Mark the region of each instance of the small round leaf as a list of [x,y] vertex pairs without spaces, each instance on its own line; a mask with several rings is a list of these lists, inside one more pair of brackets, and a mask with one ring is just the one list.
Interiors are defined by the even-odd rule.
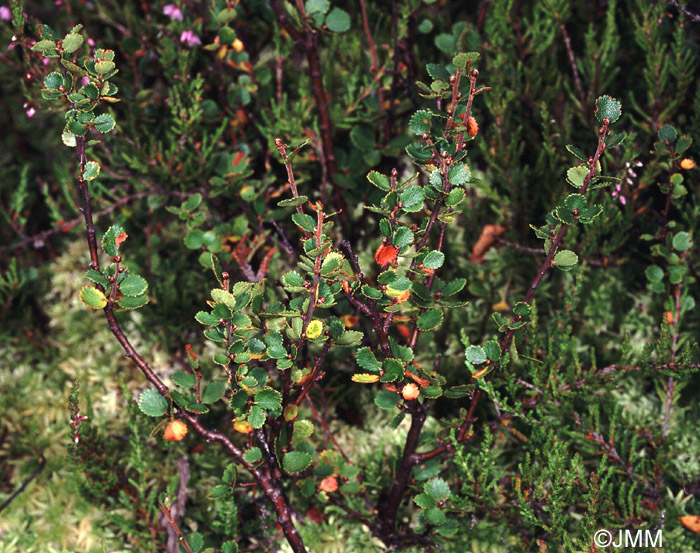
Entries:
[[287,473],[294,474],[301,472],[310,466],[312,461],[312,456],[306,452],[294,451],[284,454],[282,465],[284,469]]
[[142,277],[138,275],[128,275],[120,282],[119,286],[120,292],[126,296],[139,296],[145,293],[148,287],[146,280]]
[[349,14],[345,11],[337,7],[334,8],[327,14],[325,22],[327,26],[331,31],[341,33],[349,30],[351,26],[351,20]]
[[599,97],[596,101],[596,107],[595,114],[598,121],[602,122],[606,117],[612,123],[616,122],[619,118],[621,114],[621,103],[617,100],[607,95]]
[[167,400],[155,389],[148,389],[140,395],[140,398],[138,404],[140,410],[145,414],[152,417],[158,417],[162,416],[167,412],[168,406]]

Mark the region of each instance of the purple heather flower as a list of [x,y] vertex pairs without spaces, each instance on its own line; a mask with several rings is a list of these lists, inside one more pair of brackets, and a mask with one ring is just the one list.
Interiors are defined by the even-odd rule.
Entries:
[[180,42],[185,43],[190,47],[202,44],[201,39],[191,30],[184,30],[180,37]]
[[11,19],[11,12],[9,8],[5,6],[0,6],[0,19],[6,21],[10,21]]
[[172,19],[177,20],[182,20],[183,16],[182,11],[174,4],[168,4],[163,7],[163,13],[168,16]]

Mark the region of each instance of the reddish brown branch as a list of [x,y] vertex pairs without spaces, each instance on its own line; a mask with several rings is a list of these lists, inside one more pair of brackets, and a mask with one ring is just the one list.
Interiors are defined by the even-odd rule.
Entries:
[[379,66],[377,57],[376,48],[373,41],[368,21],[365,0],[360,0],[363,24],[364,31],[367,39],[371,58],[371,71],[378,86],[377,92],[380,108],[380,110],[383,109],[384,100],[383,99],[383,92],[380,80],[380,75],[378,71]]

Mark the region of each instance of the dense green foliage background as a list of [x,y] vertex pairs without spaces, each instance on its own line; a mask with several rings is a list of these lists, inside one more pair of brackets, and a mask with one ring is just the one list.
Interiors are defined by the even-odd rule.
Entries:
[[[115,223],[127,229],[130,268],[149,280],[149,305],[118,315],[131,340],[163,379],[188,366],[185,343],[207,360],[213,351],[194,319],[215,284],[209,261],[215,253],[235,280],[267,279],[274,284],[294,266],[299,232],[290,220],[291,208],[277,207],[288,179],[274,144],[277,137],[293,147],[308,141],[293,163],[300,193],[342,211],[332,237],[350,240],[369,279],[377,276],[373,255],[380,243],[379,215],[363,208],[381,197],[365,176],[372,170],[408,177],[417,170],[404,148],[417,140],[408,123],[417,109],[436,106],[415,82],[430,83],[427,64],[449,64],[457,51],[480,51],[480,80],[492,89],[476,97],[472,112],[480,128],[468,151],[472,175],[462,212],[445,237],[440,279],[467,278],[467,286],[457,297],[468,305],[447,312],[440,330],[420,337],[415,361],[428,366],[441,354],[440,371],[451,385],[470,384],[463,348],[498,336],[491,314],[508,310],[524,296],[544,258],[533,230],[567,192],[566,170],[577,162],[565,147],[573,143],[590,155],[597,145],[594,99],[605,93],[620,99],[624,111],[615,128],[629,137],[602,157],[603,172],[621,180],[595,197],[604,210],[595,224],[572,228],[565,241],[582,262],[571,271],[549,273],[536,292],[536,315],[508,368],[494,376],[491,398],[479,405],[474,439],[449,460],[431,462],[412,484],[418,494],[425,480],[439,474],[452,485],[460,526],[455,535],[437,538],[448,551],[591,551],[591,534],[599,528],[663,527],[665,552],[700,552],[700,537],[682,526],[677,517],[700,514],[700,418],[698,362],[697,250],[690,247],[677,263],[658,248],[681,231],[696,241],[700,225],[698,169],[684,169],[657,145],[666,123],[695,139],[682,157],[699,161],[700,93],[698,70],[700,24],[664,2],[645,0],[430,2],[417,0],[367,1],[368,22],[378,62],[374,68],[358,2],[330,2],[349,17],[307,7],[317,31],[315,45],[324,89],[319,97],[308,45],[290,36],[283,25],[300,26],[296,7],[288,1],[240,0],[229,23],[212,16],[227,6],[224,1],[174,3],[182,18],[158,1],[25,2],[24,36],[10,21],[0,20],[0,167],[0,504],[27,480],[27,488],[0,512],[0,552],[167,550],[156,497],[178,489],[178,459],[187,458],[190,491],[181,527],[208,535],[216,547],[225,536],[238,535],[240,550],[286,550],[268,506],[242,488],[235,505],[213,507],[208,496],[230,459],[192,433],[179,445],[163,441],[133,401],[146,382],[123,355],[100,314],[86,310],[78,298],[89,259],[74,181],[75,152],[61,143],[63,112],[41,96],[42,81],[51,68],[22,42],[38,39],[37,24],[48,24],[62,36],[79,22],[97,46],[115,50],[120,102],[108,106],[118,126],[91,150],[104,167],[92,190],[99,234]],[[388,413],[373,404],[373,388],[349,382],[357,367],[348,349],[339,348],[326,358],[324,379],[312,395],[336,439],[362,469],[368,496],[385,491],[407,434],[406,424],[393,431]],[[310,551],[381,551],[383,545],[325,496],[305,497],[292,482],[290,490],[302,534]],[[444,434],[466,400],[439,398],[428,415],[426,446]],[[75,456],[67,401],[74,379],[80,383],[80,407],[85,414],[80,455]],[[486,224],[503,225],[503,241],[479,256],[472,250]],[[686,192],[667,203],[671,174],[681,174]],[[403,519],[416,521],[420,511],[409,497],[400,511]],[[223,409],[209,416],[210,424],[231,424]],[[663,280],[649,274],[651,264],[663,268]],[[342,303],[337,314],[355,315],[351,305]],[[357,327],[372,339],[371,328],[361,319]],[[684,268],[679,280],[670,276],[679,262]],[[326,100],[327,122],[318,105]],[[202,204],[186,203],[198,193]]]

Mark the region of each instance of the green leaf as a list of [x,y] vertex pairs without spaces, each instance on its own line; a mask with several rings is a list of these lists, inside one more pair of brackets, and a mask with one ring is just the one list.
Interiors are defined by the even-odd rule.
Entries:
[[443,315],[441,311],[437,309],[432,309],[425,312],[418,317],[417,324],[419,330],[424,331],[428,331],[433,330],[439,327],[442,321]]
[[185,388],[191,388],[195,387],[196,383],[196,379],[195,375],[187,373],[181,370],[172,375],[172,380],[177,386]]
[[346,330],[338,339],[334,340],[335,344],[339,346],[346,347],[353,347],[359,345],[364,337],[364,333],[359,331]]
[[282,276],[281,281],[285,287],[298,288],[303,288],[304,280],[300,274],[295,271],[290,271]]
[[133,297],[129,296],[125,296],[116,301],[120,308],[127,309],[137,309],[146,305],[149,301],[148,297],[144,296],[139,296]]
[[554,257],[552,264],[556,266],[565,267],[570,267],[576,265],[578,262],[578,256],[573,251],[569,250],[560,250]]
[[607,118],[611,124],[617,121],[621,115],[621,103],[617,100],[607,95],[599,97],[596,101],[596,106],[595,115],[598,121],[602,123],[605,118]]
[[436,507],[436,502],[429,494],[421,493],[414,497],[414,502],[420,507],[424,509],[430,509]]
[[113,118],[108,114],[101,114],[93,119],[93,124],[95,128],[98,132],[103,133],[110,132],[115,126],[115,122]]
[[304,419],[305,420],[299,420],[294,422],[293,427],[295,436],[308,437],[312,435],[314,430],[314,426],[312,422],[308,420]]
[[425,520],[431,524],[436,525],[440,525],[445,521],[446,517],[443,511],[438,508],[433,508],[425,511],[424,514]]
[[426,66],[426,70],[431,77],[435,79],[441,79],[446,81],[450,81],[450,74],[445,67],[441,65],[432,63],[428,63]]
[[138,296],[144,294],[148,287],[147,281],[139,275],[127,275],[119,284],[119,291],[126,296]]
[[92,100],[96,100],[99,96],[99,92],[98,87],[91,83],[88,84],[81,88],[80,91],[83,95],[91,99]]
[[404,364],[400,360],[389,358],[384,360],[382,367],[386,373],[379,379],[383,382],[393,382],[397,380],[403,379],[405,374],[405,368]]
[[212,356],[212,358],[213,362],[217,364],[225,367],[229,365],[230,364],[230,360],[228,356],[223,354],[217,353]]
[[210,313],[202,311],[199,311],[195,316],[195,320],[200,323],[205,325],[212,326],[216,326],[220,324],[219,319]]
[[676,129],[672,125],[666,124],[658,131],[658,136],[660,140],[672,142],[676,140],[678,134]]
[[392,241],[393,245],[398,248],[402,248],[411,244],[414,239],[414,235],[412,231],[408,228],[402,226],[397,228],[394,234]]
[[350,138],[353,145],[364,152],[375,150],[375,138],[374,131],[372,128],[362,125],[354,125],[350,133]]
[[437,250],[433,250],[426,255],[423,260],[423,266],[428,269],[438,269],[443,265],[445,257],[443,253]]
[[186,407],[186,410],[194,413],[203,414],[209,412],[209,408],[205,405],[201,403],[197,403],[191,402],[193,403],[188,403]]
[[480,53],[476,52],[469,52],[465,53],[459,53],[453,57],[452,61],[452,65],[459,69],[460,68],[464,70],[467,68],[467,65],[475,64],[480,58]]
[[421,135],[430,132],[431,124],[431,120],[432,116],[430,112],[423,110],[419,110],[412,116],[409,122],[409,126],[413,132],[417,135]]
[[313,232],[316,222],[312,216],[305,214],[294,213],[292,216],[293,221],[298,227],[307,232]]
[[317,12],[324,14],[329,10],[330,6],[329,0],[307,0],[305,4],[305,10],[307,14],[311,14]]
[[62,46],[64,51],[68,53],[72,53],[79,49],[82,44],[84,39],[81,35],[74,33],[68,33],[64,38],[62,42]]
[[266,412],[262,408],[257,405],[253,405],[250,410],[248,417],[248,421],[252,427],[258,429],[262,427],[266,419]]
[[271,388],[264,388],[255,394],[254,399],[255,404],[264,409],[271,411],[277,411],[281,409],[282,396],[279,392]]
[[686,251],[692,247],[693,243],[688,232],[682,231],[673,236],[672,246],[675,250],[680,251]]
[[494,340],[489,340],[484,343],[483,346],[485,352],[489,360],[496,362],[500,359],[501,351],[500,345]]
[[367,174],[367,178],[371,184],[380,189],[384,191],[388,191],[391,189],[390,184],[390,178],[376,171],[371,171]]
[[468,362],[472,364],[476,365],[487,362],[487,356],[485,351],[483,347],[479,346],[469,346],[465,351],[465,357]]
[[42,40],[37,42],[34,46],[32,46],[31,50],[37,52],[46,52],[47,50],[51,50],[56,48],[56,43],[51,40]]
[[586,224],[591,223],[597,216],[601,214],[603,210],[602,206],[598,205],[594,205],[580,210],[578,218],[579,222]]
[[259,447],[253,447],[247,450],[243,455],[243,459],[247,462],[252,464],[258,461],[262,458],[262,453]]
[[456,48],[457,48],[456,39],[452,34],[442,33],[435,37],[434,41],[436,46],[443,52],[448,55],[454,55]]
[[461,188],[453,188],[445,199],[445,205],[449,207],[455,206],[462,202],[465,198],[465,190]]
[[84,136],[87,132],[87,128],[82,124],[76,120],[70,120],[67,125],[70,132],[77,136]]
[[571,145],[566,145],[566,149],[580,160],[587,163],[587,158],[584,152],[579,148],[575,146]]
[[688,135],[681,135],[681,137],[677,140],[675,150],[678,155],[682,154],[689,148],[692,143],[692,138]]
[[395,408],[398,403],[400,397],[397,393],[386,390],[382,390],[374,397],[374,403],[382,409],[391,409]]
[[225,394],[226,390],[226,384],[222,382],[209,382],[205,387],[202,393],[201,398],[202,403],[207,404],[211,404],[217,401],[222,398]]
[[187,198],[188,199],[181,204],[181,209],[186,211],[190,211],[190,212],[194,210],[201,204],[202,200],[202,196],[200,193],[196,193]]
[[114,70],[116,66],[114,62],[106,59],[102,59],[95,62],[94,67],[95,72],[99,75],[104,75]]
[[329,276],[340,267],[344,259],[343,255],[337,252],[333,251],[328,254],[323,261],[321,268],[321,275],[325,277]]
[[358,350],[356,354],[356,359],[358,366],[369,372],[378,373],[382,367],[369,347],[363,347]]
[[[193,532],[186,537],[186,541],[192,553],[199,553],[203,546],[203,535],[197,532]],[[181,551],[185,548],[180,547]]]
[[575,167],[569,168],[567,171],[567,182],[576,188],[581,188],[584,182],[585,178],[588,174],[589,170],[587,166],[580,165]]
[[235,8],[225,8],[218,12],[215,16],[215,20],[219,25],[224,25],[232,21],[237,16],[237,12]]
[[51,89],[57,89],[61,86],[64,86],[64,82],[63,78],[60,73],[56,72],[50,72],[44,80],[44,87]]
[[148,389],[141,394],[138,403],[139,409],[148,416],[155,417],[161,417],[168,411],[168,402],[156,389]]
[[95,309],[103,309],[107,304],[107,299],[103,292],[92,286],[85,286],[80,290],[79,297],[84,304]]
[[435,478],[428,481],[424,484],[424,492],[433,498],[435,501],[440,502],[446,501],[450,496],[450,488],[446,481],[441,478]]
[[412,185],[403,190],[399,196],[399,199],[402,203],[402,209],[407,212],[417,212],[422,209],[424,200],[424,192],[421,187]]
[[679,284],[682,280],[683,276],[686,274],[687,270],[686,266],[682,265],[673,265],[668,267],[669,279],[670,284]]
[[113,257],[117,255],[119,247],[116,242],[117,238],[122,238],[126,234],[123,227],[119,225],[113,225],[104,233],[102,240],[102,248],[108,256]]
[[225,484],[214,486],[209,494],[209,498],[215,499],[223,497],[229,494],[232,489],[231,487]]
[[664,272],[662,268],[656,265],[651,265],[646,268],[645,273],[647,279],[651,282],[661,282],[664,276]]
[[463,278],[457,278],[448,283],[445,287],[441,292],[442,297],[448,297],[453,295],[461,291],[465,286],[467,281]]
[[239,553],[239,549],[237,543],[233,541],[227,541],[223,543],[222,542],[221,553]]
[[84,276],[92,281],[97,284],[99,284],[106,288],[110,285],[110,284],[107,278],[99,272],[93,269],[91,269],[86,272]]
[[447,518],[440,526],[435,529],[436,533],[445,536],[451,536],[457,533],[459,529],[459,524],[456,520],[451,518]]
[[627,134],[623,132],[614,134],[610,132],[610,134],[606,142],[607,149],[621,145],[625,138],[626,138]]
[[297,451],[293,451],[285,454],[282,461],[282,464],[285,471],[290,474],[296,474],[302,472],[312,464],[312,456],[308,453]]
[[450,398],[459,398],[468,396],[473,390],[472,386],[466,385],[461,385],[459,386],[454,386],[446,389],[444,393],[445,397]]
[[308,197],[303,195],[294,198],[286,199],[281,201],[277,203],[278,207],[295,207],[303,204],[308,201]]
[[382,292],[374,288],[369,285],[363,285],[361,289],[363,295],[371,299],[382,299]]
[[203,238],[204,234],[202,230],[198,229],[191,229],[185,237],[184,241],[185,245],[188,249],[200,249],[203,245]]
[[468,182],[471,175],[469,166],[465,163],[455,163],[448,171],[448,179],[450,183],[454,186],[462,185]]
[[349,30],[351,26],[351,20],[349,14],[338,7],[334,8],[327,14],[325,22],[330,31],[341,33]]

